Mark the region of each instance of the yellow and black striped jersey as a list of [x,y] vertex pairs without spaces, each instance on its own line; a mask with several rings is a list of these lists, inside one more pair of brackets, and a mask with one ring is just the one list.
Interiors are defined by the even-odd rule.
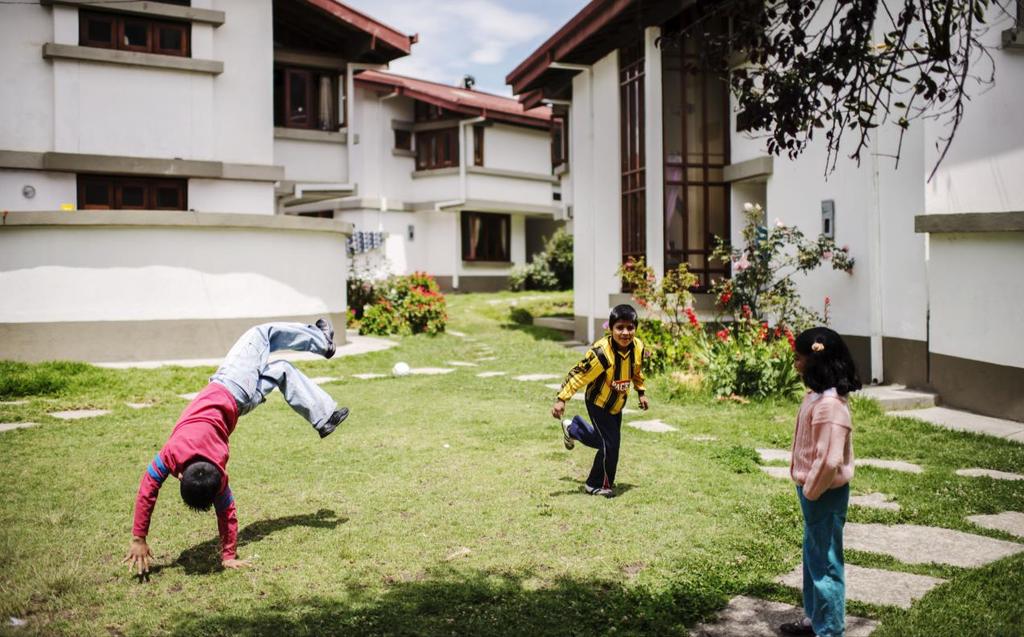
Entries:
[[620,350],[613,345],[611,337],[605,337],[596,342],[586,355],[584,359],[570,370],[558,394],[558,398],[564,401],[570,400],[580,388],[586,386],[586,399],[613,414],[619,413],[625,405],[631,384],[642,397],[645,390],[642,368],[643,342],[636,337],[626,350]]

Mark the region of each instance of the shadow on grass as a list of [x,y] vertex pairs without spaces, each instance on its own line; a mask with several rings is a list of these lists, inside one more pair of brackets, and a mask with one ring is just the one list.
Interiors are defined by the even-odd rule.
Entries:
[[393,636],[468,635],[480,636],[501,635],[538,637],[544,635],[686,635],[686,625],[709,617],[728,600],[721,582],[712,577],[692,579],[690,583],[655,592],[640,586],[629,587],[606,580],[561,578],[538,585],[531,574],[512,575],[477,571],[462,572],[446,571],[423,580],[393,584],[379,594],[368,594],[344,601],[322,597],[280,598],[267,600],[257,607],[233,613],[206,616],[190,613],[176,617],[168,627],[168,633],[177,636],[344,635]]
[[530,336],[535,340],[541,340],[559,342],[564,342],[571,339],[563,332],[549,328],[526,324],[522,324],[511,322],[507,322],[500,325],[501,329],[511,331],[518,331]]
[[[349,518],[338,518],[333,510],[321,509],[314,513],[288,516],[258,521],[248,525],[238,533],[238,548],[257,542],[274,532],[296,526],[302,526],[311,528],[332,529],[347,522]],[[215,538],[184,550],[173,563],[162,568],[172,568],[181,567],[188,575],[209,574],[223,570],[219,550],[219,538]],[[155,567],[152,572],[157,572],[162,567]]]
[[[584,489],[585,482],[574,478],[566,477],[561,477],[560,481],[572,483],[574,486],[565,490],[549,492],[549,497],[573,496],[578,496],[595,497],[585,492]],[[614,489],[616,498],[622,496],[626,493],[638,487],[634,484],[622,482],[618,482]]]

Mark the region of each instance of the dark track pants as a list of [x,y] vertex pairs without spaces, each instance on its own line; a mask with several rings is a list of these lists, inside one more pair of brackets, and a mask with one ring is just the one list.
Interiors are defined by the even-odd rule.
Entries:
[[586,481],[587,486],[594,488],[613,488],[619,455],[621,424],[622,417],[621,412],[614,415],[586,400],[587,410],[593,425],[577,415],[573,418],[572,423],[568,428],[570,435],[576,440],[587,446],[597,450],[590,473]]

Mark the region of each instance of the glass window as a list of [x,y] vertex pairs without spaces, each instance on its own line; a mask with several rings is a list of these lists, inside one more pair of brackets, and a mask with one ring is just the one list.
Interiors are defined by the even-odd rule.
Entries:
[[190,56],[191,23],[155,19],[145,17],[122,15],[111,13],[79,10],[79,45],[185,57]]
[[510,235],[511,215],[462,211],[461,216],[461,230],[462,258],[466,261],[510,262]]
[[78,175],[78,209],[134,209],[187,210],[187,179],[153,178],[129,176]]

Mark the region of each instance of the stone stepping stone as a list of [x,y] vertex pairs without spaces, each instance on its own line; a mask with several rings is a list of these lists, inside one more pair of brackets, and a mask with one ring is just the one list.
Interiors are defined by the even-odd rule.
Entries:
[[1024,480],[1024,475],[1008,472],[978,468],[959,469],[955,473],[960,476],[969,477],[988,477],[993,479],[1014,481],[1019,480]]
[[0,423],[0,432],[4,432],[22,428],[27,428],[37,426],[37,423],[31,422],[16,422],[14,423]]
[[553,383],[549,383],[544,385],[546,388],[555,390],[557,391],[561,389],[562,385],[560,384]]
[[632,408],[625,407],[621,410],[623,414],[634,414],[641,413],[641,410],[634,409]]
[[191,392],[193,393],[179,394],[178,396],[183,399],[188,400],[190,401],[194,399],[198,396],[199,392]]
[[937,563],[966,568],[978,567],[1023,551],[1024,545],[948,529],[916,525],[892,525],[848,523],[845,528],[844,539],[844,548],[888,555],[908,564],[920,564]]
[[967,516],[967,520],[977,525],[987,529],[1000,530],[1013,535],[1024,538],[1024,513],[1011,511],[1008,511],[997,514],[989,515],[981,515]]
[[[914,601],[920,599],[932,589],[946,581],[938,578],[907,573],[868,568],[850,564],[845,564],[846,599],[884,606],[894,606],[905,609],[910,608]],[[777,579],[779,583],[798,590],[802,590],[803,578],[802,565],[798,564],[793,570]]]
[[81,410],[73,410],[52,412],[48,415],[65,420],[74,420],[92,418],[109,414],[111,410],[95,409],[85,409]]
[[484,357],[481,357],[476,359],[477,361],[482,362],[496,361],[498,358],[494,356],[488,356]]
[[719,437],[711,435],[695,435],[691,437],[692,440],[700,442],[706,442],[717,441]]
[[354,377],[361,380],[367,380],[386,377],[386,374],[374,373],[359,373],[351,375]]
[[484,378],[488,378],[500,376],[503,376],[507,374],[507,372],[501,371],[486,371],[488,372],[483,372],[476,374],[477,377]]
[[[732,599],[718,615],[713,623],[696,625],[691,633],[691,637],[779,637],[778,626],[784,623],[799,621],[804,617],[804,609],[783,603],[763,600],[745,596],[739,596]],[[867,637],[878,627],[878,622],[863,618],[847,615],[846,637]]]
[[790,461],[790,451],[783,449],[757,448],[756,450],[762,461],[766,462],[783,461],[789,463]]
[[447,364],[451,366],[458,367],[477,367],[480,366],[476,363],[460,361],[449,361]]
[[21,405],[28,404],[29,401],[25,400],[14,400],[12,401],[0,401],[0,405],[5,406],[16,406]]
[[440,375],[450,373],[456,371],[451,368],[424,367],[422,368],[410,368],[410,374],[417,375]]
[[153,403],[144,403],[126,402],[125,405],[132,409],[138,410],[148,408],[153,406]]
[[461,338],[465,338],[467,336],[464,332],[449,329],[445,331],[450,335]]
[[918,474],[923,472],[923,468],[918,465],[904,461],[896,460],[887,460],[871,458],[859,458],[854,461],[855,466],[867,466],[897,471]]
[[556,379],[560,376],[556,374],[535,373],[533,374],[526,374],[513,377],[514,380],[521,381],[538,381]]
[[677,428],[666,423],[660,420],[654,419],[656,420],[634,421],[630,421],[625,424],[643,431],[658,433],[663,433],[677,431]]
[[941,407],[928,406],[929,408],[903,412],[893,415],[912,417],[940,427],[956,431],[968,431],[1018,441],[1024,441],[1021,437],[1024,433],[1024,423],[984,416],[967,412]]
[[579,401],[585,401],[585,396],[581,393],[576,393],[572,398],[572,400]]
[[341,380],[341,379],[337,377],[332,377],[327,376],[323,377],[315,377],[310,379],[310,381],[318,385],[334,382]]
[[869,494],[851,496],[849,502],[850,506],[858,506],[877,509],[897,511],[901,510],[901,506],[897,503],[889,500],[889,495],[882,493],[871,493]]
[[759,467],[763,472],[772,477],[778,479],[789,480],[791,479],[789,467],[775,466],[766,466],[760,465]]

